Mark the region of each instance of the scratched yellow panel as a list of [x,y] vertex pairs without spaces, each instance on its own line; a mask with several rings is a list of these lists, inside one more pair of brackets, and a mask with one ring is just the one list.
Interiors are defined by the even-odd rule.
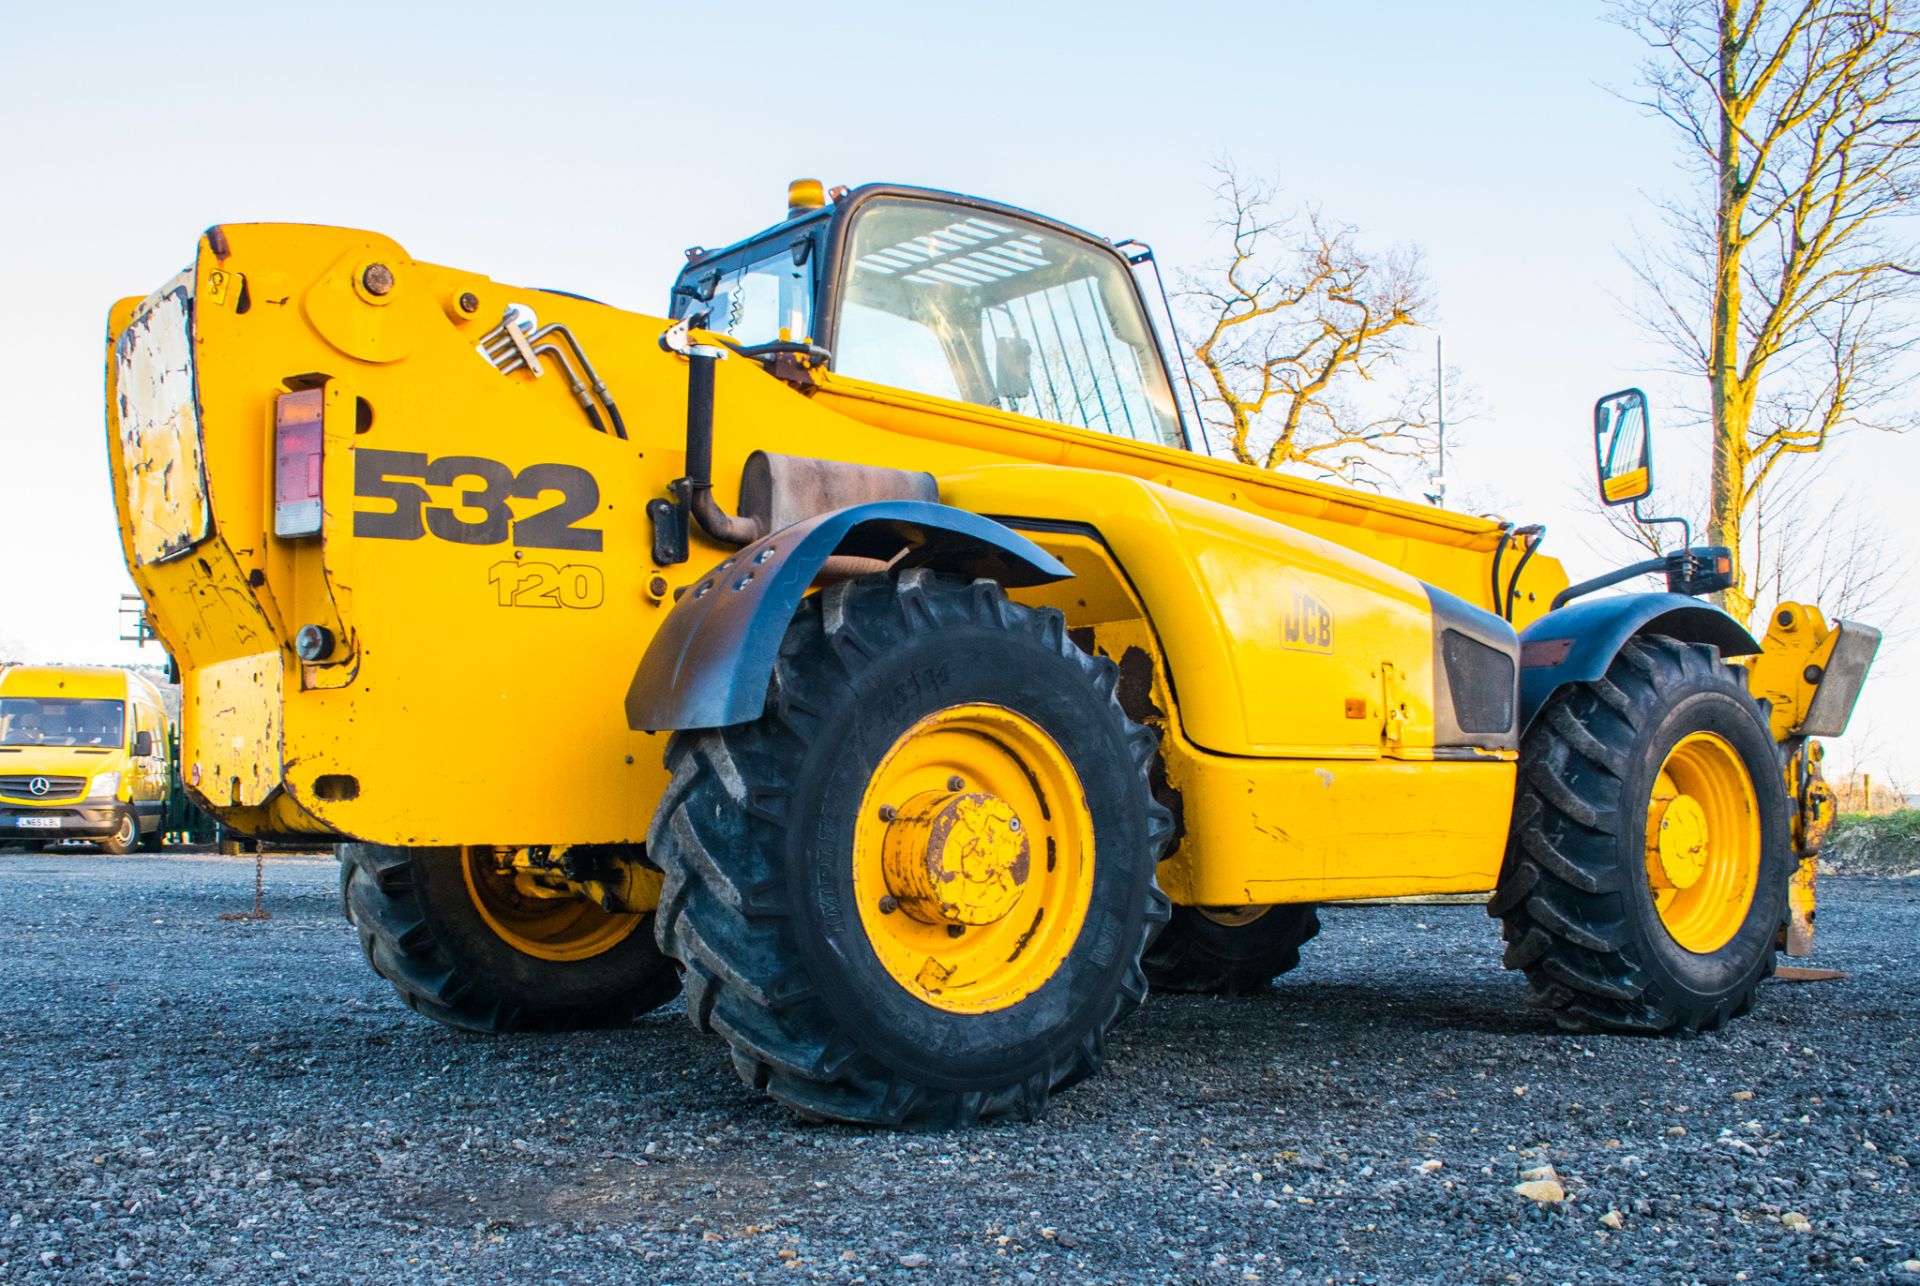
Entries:
[[190,786],[212,806],[258,806],[280,785],[280,770],[283,690],[281,656],[275,651],[200,666],[183,673],[182,766]]
[[150,564],[181,556],[207,536],[210,519],[196,406],[192,349],[192,273],[182,273],[149,298],[115,344],[114,358],[117,401],[116,441],[125,471],[128,506],[135,516],[133,556],[138,563]]

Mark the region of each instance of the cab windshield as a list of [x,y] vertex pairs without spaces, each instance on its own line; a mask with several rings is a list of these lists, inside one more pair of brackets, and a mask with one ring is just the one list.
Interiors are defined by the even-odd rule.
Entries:
[[885,198],[860,207],[844,262],[833,350],[834,371],[865,380],[1167,446],[1183,445],[1168,377],[1130,277],[1118,257],[1066,234],[1001,213],[916,199]]
[[0,746],[118,747],[124,744],[124,703],[118,700],[92,699],[16,698],[0,698]]

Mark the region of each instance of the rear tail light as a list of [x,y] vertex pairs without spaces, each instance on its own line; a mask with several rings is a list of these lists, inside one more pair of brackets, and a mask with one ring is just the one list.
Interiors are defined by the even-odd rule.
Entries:
[[323,523],[322,486],[324,389],[316,388],[284,393],[277,400],[275,422],[274,520],[273,529],[276,536],[293,538],[320,535]]

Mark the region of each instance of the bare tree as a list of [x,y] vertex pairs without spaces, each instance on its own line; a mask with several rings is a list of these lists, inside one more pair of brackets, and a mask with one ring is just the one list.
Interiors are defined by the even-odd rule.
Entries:
[[[1814,603],[1831,619],[1849,617],[1870,621],[1892,636],[1903,629],[1902,597],[1908,571],[1903,551],[1896,548],[1878,514],[1832,503],[1832,486],[1824,486],[1818,461],[1809,468],[1769,479],[1758,490],[1743,519],[1744,550],[1748,561],[1748,588],[1753,604],[1771,606],[1786,601]],[[1656,556],[1678,546],[1678,532],[1670,526],[1640,524],[1627,511],[1591,502],[1616,534]],[[1684,514],[1697,531],[1704,522],[1704,515],[1691,507]]]
[[1713,445],[1706,535],[1735,552],[1736,584],[1719,598],[1736,617],[1750,618],[1760,588],[1753,550],[1755,514],[1784,463],[1820,453],[1845,429],[1905,427],[1879,409],[1900,381],[1914,336],[1895,301],[1911,286],[1917,258],[1895,230],[1920,181],[1920,35],[1912,29],[1910,0],[1613,0],[1616,17],[1654,51],[1642,68],[1643,103],[1675,128],[1702,183],[1699,198],[1663,206],[1674,240],[1635,264],[1651,301],[1644,317],[1690,372],[1706,380]]
[[[1407,249],[1375,257],[1359,247],[1356,228],[1331,221],[1313,206],[1275,214],[1273,189],[1223,164],[1219,169],[1220,231],[1228,247],[1224,260],[1187,279],[1185,297],[1202,315],[1195,356],[1206,373],[1208,419],[1222,431],[1235,460],[1264,468],[1295,466],[1354,484],[1379,486],[1394,478],[1389,466],[1426,457],[1433,452],[1432,382],[1406,381],[1397,372],[1410,334],[1425,321],[1431,304],[1418,253]],[[1379,381],[1391,369],[1396,379]]]

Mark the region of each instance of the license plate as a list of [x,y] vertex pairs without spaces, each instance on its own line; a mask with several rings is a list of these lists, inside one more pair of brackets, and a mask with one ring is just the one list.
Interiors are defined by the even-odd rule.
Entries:
[[63,819],[56,817],[19,817],[17,821],[18,827],[23,828],[54,829],[60,828]]

